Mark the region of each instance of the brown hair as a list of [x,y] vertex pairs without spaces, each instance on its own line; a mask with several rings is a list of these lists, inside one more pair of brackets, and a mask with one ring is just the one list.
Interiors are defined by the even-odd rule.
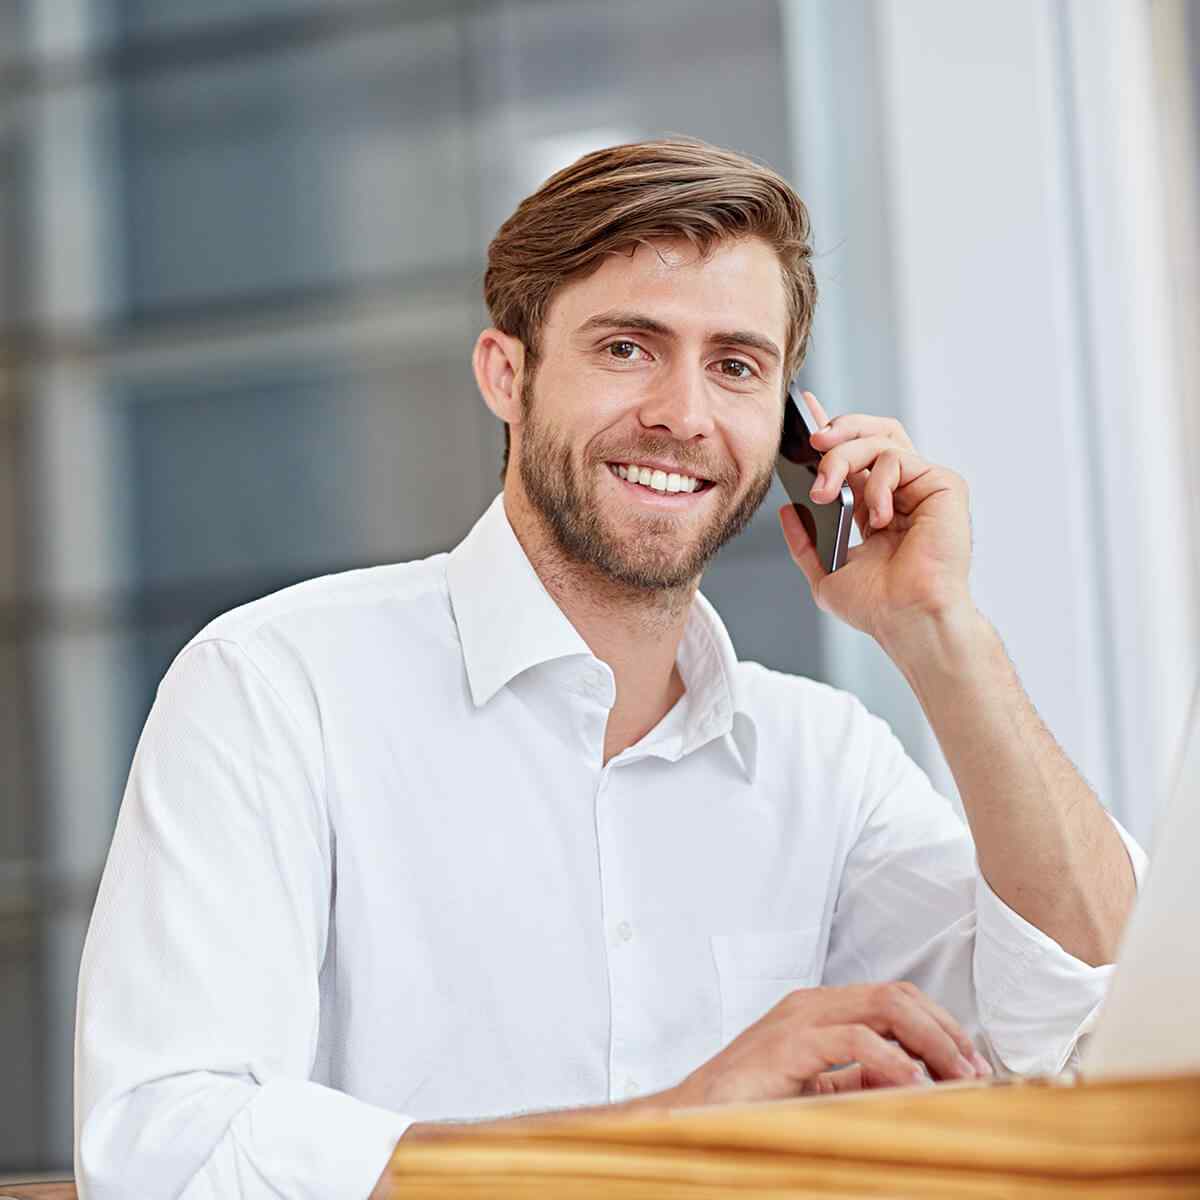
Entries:
[[[769,243],[779,258],[788,302],[789,325],[785,355],[785,382],[797,373],[807,351],[816,297],[816,284],[811,265],[810,221],[804,204],[780,174],[742,155],[688,136],[612,146],[587,154],[550,177],[506,219],[489,245],[483,293],[494,326],[524,343],[531,376],[539,354],[539,337],[552,297],[560,287],[599,268],[607,254],[656,238],[686,238],[703,254],[708,254],[718,239],[754,235]],[[510,434],[506,423],[502,481],[507,467]]]

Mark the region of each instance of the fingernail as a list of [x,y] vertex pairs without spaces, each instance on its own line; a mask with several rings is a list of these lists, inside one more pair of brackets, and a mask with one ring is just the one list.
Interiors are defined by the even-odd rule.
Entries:
[[969,1077],[974,1077],[976,1073],[975,1069],[969,1061],[961,1054],[957,1056],[957,1066],[959,1075]]
[[814,495],[825,488],[826,482],[823,472],[820,472],[816,477],[815,481],[810,491],[810,495]]
[[993,1075],[994,1071],[991,1065],[977,1052],[973,1052],[972,1057],[972,1061],[977,1071],[981,1075]]
[[913,1083],[918,1084],[924,1084],[927,1078],[926,1075],[920,1068],[916,1068],[912,1071],[911,1078]]

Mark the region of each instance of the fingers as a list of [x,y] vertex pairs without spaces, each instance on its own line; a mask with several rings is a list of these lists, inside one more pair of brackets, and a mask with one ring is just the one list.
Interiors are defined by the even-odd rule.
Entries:
[[895,442],[883,437],[866,437],[847,442],[835,447],[823,456],[816,481],[811,491],[812,498],[818,502],[831,502],[848,476],[866,469],[874,476],[877,463],[884,459],[892,473],[895,481],[888,489],[889,493],[915,482],[933,468],[914,452],[899,448]]
[[[854,519],[864,540],[874,531],[888,526],[897,512],[909,516],[929,495],[947,486],[941,471],[922,461],[903,425],[894,418],[857,413],[828,418],[822,405],[811,392],[803,392],[804,401],[819,427],[811,439],[814,447],[823,454],[818,481],[810,492],[817,502],[832,502],[843,483],[851,487],[854,499]],[[924,479],[932,471],[934,478]]]
[[953,1017],[909,982],[797,989],[751,1026],[680,1085],[680,1095],[699,1096],[699,1103],[736,1102],[894,1086],[926,1085],[933,1079],[975,1078],[992,1072]]
[[892,451],[884,451],[872,466],[863,489],[862,498],[870,527],[875,529],[882,528],[890,523],[894,514],[893,493],[900,485],[902,474],[902,466],[898,455]]
[[822,406],[813,393],[805,391],[803,395],[810,412],[814,419],[815,425],[819,429],[830,424],[830,419]]
[[977,1073],[988,1075],[994,1073],[990,1065],[978,1051],[970,1038],[950,1013],[942,1006],[919,990],[916,985],[902,981],[895,986],[906,990],[920,1001],[931,1015],[954,1041],[960,1054],[971,1062]]
[[912,1056],[923,1060],[936,1080],[975,1078],[976,1071],[969,1059],[962,1054],[954,1038],[925,1008],[918,1004],[906,1004],[888,1012],[884,1019],[887,1023],[886,1031],[894,1036]]
[[918,1064],[897,1045],[885,1039],[864,1023],[850,1023],[819,1028],[803,1028],[791,1033],[784,1041],[775,1043],[775,1055],[782,1055],[784,1068],[798,1085],[802,1094],[855,1090],[867,1087],[909,1086],[927,1079]]
[[812,437],[813,444],[820,450],[827,450],[844,441],[865,437],[882,437],[894,442],[903,449],[914,450],[914,446],[902,424],[894,418],[862,414],[848,414],[835,417],[827,423],[819,422],[822,426]]
[[828,449],[842,441],[865,436],[884,436],[896,442],[904,449],[915,450],[913,444],[902,424],[894,418],[859,413],[842,415],[830,418],[813,393],[805,391],[803,397],[817,427],[817,431],[812,437],[815,445],[820,438],[819,448]]
[[829,1027],[821,1031],[824,1054],[833,1057],[825,1064],[829,1066],[852,1061],[860,1064],[864,1072],[881,1086],[906,1086],[924,1082],[925,1077],[918,1064],[902,1049],[884,1038],[866,1024],[855,1024]]
[[[890,1081],[875,1072],[861,1063],[856,1062],[818,1075],[811,1082],[811,1092],[815,1094],[830,1094],[875,1089],[890,1086]],[[922,1082],[926,1079],[922,1076]]]
[[[868,1027],[880,1040],[895,1038],[904,1057],[924,1061],[934,1079],[960,1079],[992,1074],[988,1065],[977,1052],[969,1036],[947,1010],[923,994],[913,983],[901,981],[881,984],[809,990],[793,993],[780,1007],[780,1020],[804,1022],[797,1028],[811,1032],[813,1022],[841,1029],[852,1024]],[[886,1072],[888,1082],[895,1082],[894,1055],[868,1060],[852,1056],[866,1066]],[[893,1070],[888,1074],[887,1061],[893,1062]]]
[[803,1095],[824,1095],[863,1090],[873,1086],[869,1081],[871,1077],[861,1063],[852,1063],[847,1066],[821,1073],[805,1083]]
[[893,498],[894,511],[906,516],[910,515],[923,503],[936,493],[943,491],[957,491],[961,493],[963,502],[967,503],[968,493],[966,481],[960,476],[946,468],[932,468],[924,473],[904,482],[895,492]]
[[881,985],[873,989],[867,1023],[879,1033],[895,1036],[910,1054],[924,1061],[936,1079],[972,1078],[991,1071],[981,1069],[975,1061],[978,1057],[970,1039],[948,1012],[927,997],[913,985],[907,982]]

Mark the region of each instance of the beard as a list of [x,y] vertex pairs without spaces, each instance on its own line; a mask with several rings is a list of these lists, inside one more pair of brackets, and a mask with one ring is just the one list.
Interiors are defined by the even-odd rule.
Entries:
[[532,377],[528,377],[523,398],[524,422],[518,468],[526,495],[565,558],[591,568],[612,582],[642,592],[682,591],[694,583],[720,548],[744,529],[767,495],[773,478],[774,459],[756,474],[740,499],[733,493],[737,477],[694,460],[695,454],[675,439],[647,438],[636,447],[622,447],[595,459],[592,467],[610,472],[609,463],[659,458],[677,462],[685,472],[709,479],[721,492],[716,508],[701,528],[688,539],[684,531],[693,523],[686,513],[633,513],[619,532],[608,519],[608,503],[600,497],[597,475],[577,467],[568,444],[539,419]]

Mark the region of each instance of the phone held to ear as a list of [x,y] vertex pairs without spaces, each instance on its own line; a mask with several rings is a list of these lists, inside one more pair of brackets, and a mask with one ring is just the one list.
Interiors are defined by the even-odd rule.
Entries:
[[838,497],[831,502],[818,503],[811,499],[810,492],[819,468],[821,455],[811,444],[810,437],[814,431],[798,386],[794,383],[788,388],[780,447],[776,465],[776,472],[817,552],[819,559],[827,571],[834,571],[845,563],[853,514],[853,493],[845,483],[841,486]]

